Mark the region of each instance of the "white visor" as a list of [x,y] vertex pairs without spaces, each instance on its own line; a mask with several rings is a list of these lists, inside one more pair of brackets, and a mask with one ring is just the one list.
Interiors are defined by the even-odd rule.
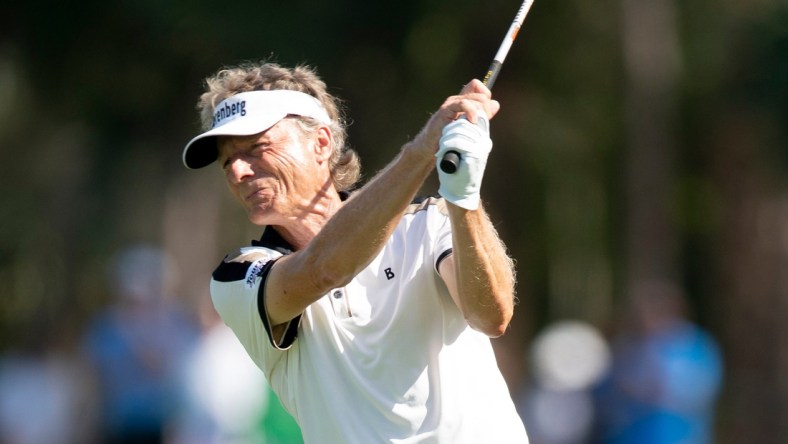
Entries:
[[325,109],[316,98],[308,94],[291,90],[261,90],[241,93],[232,96],[219,103],[215,108],[212,128],[189,141],[183,152],[183,162],[188,168],[195,169],[201,168],[215,161],[218,155],[216,141],[216,136],[245,136],[260,133],[270,128],[288,115],[295,115],[313,118],[327,125],[332,123]]

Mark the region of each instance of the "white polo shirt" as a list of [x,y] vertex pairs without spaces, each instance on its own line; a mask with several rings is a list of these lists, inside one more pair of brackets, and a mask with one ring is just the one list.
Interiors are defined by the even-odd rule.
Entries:
[[266,230],[261,241],[228,256],[212,275],[211,292],[214,305],[226,324],[234,331],[255,363],[262,369],[280,400],[301,426],[305,443],[367,444],[384,443],[524,444],[529,440],[512,401],[487,336],[470,328],[437,272],[437,263],[451,251],[451,230],[443,199],[432,198],[411,206],[380,254],[344,288],[336,288],[308,307],[301,316],[291,321],[283,337],[272,339],[264,306],[264,281],[271,266],[288,248],[273,230]]

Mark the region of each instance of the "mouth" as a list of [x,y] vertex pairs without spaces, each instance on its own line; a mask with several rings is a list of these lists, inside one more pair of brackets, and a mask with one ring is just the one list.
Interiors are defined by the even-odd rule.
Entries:
[[252,200],[262,195],[267,189],[263,187],[255,187],[248,192],[245,197],[245,200]]
[[244,199],[247,200],[251,199],[253,198],[263,190],[263,188],[260,188],[256,187],[252,189],[245,195]]
[[247,203],[252,204],[256,204],[262,201],[268,201],[272,197],[273,193],[272,189],[268,186],[263,186],[257,185],[247,190],[247,191],[243,198]]

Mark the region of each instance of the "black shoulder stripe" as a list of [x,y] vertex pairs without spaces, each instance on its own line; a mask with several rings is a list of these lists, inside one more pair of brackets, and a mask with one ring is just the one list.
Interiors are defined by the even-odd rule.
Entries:
[[212,275],[213,279],[219,282],[232,282],[245,279],[248,268],[251,262],[226,262],[223,260],[214,271]]

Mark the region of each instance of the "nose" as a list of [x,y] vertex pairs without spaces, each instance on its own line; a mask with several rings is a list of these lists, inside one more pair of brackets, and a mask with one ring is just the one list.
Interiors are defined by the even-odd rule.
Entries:
[[236,158],[231,160],[226,170],[228,179],[233,183],[239,183],[243,182],[245,178],[253,176],[253,170],[251,164],[247,161],[241,158]]

